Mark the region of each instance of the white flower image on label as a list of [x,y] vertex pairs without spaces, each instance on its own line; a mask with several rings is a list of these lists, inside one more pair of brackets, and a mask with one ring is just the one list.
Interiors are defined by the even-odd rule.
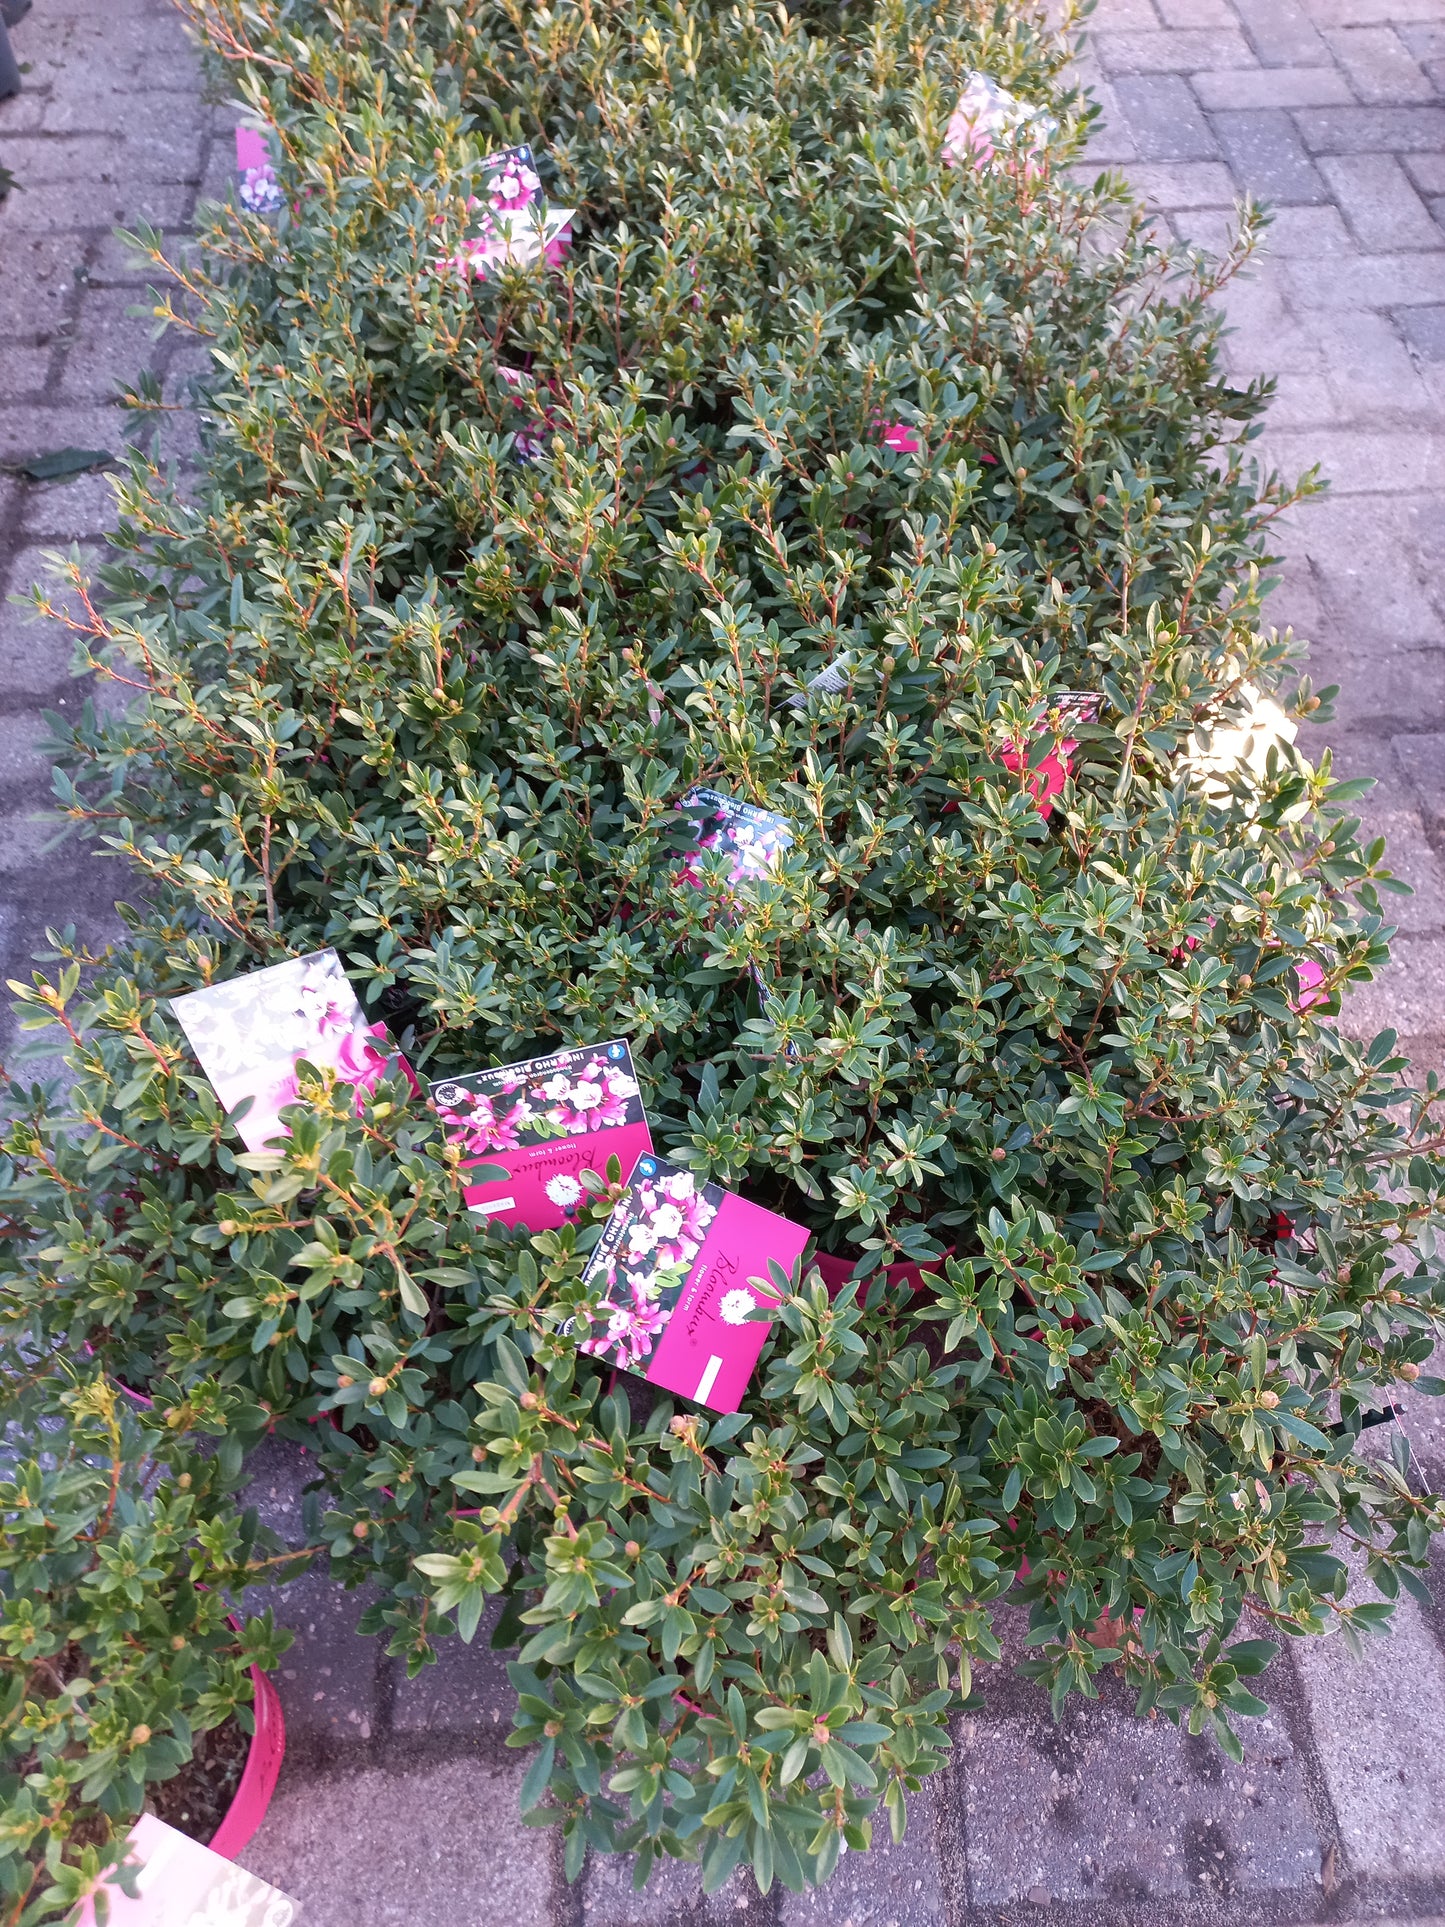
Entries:
[[653,1216],[653,1228],[657,1238],[670,1240],[677,1237],[683,1227],[683,1215],[675,1204],[667,1204],[660,1207]]
[[719,1309],[723,1322],[733,1325],[741,1325],[747,1322],[757,1303],[751,1293],[744,1289],[731,1289],[722,1296]]
[[565,1209],[575,1205],[582,1197],[582,1187],[574,1177],[566,1174],[558,1174],[545,1183],[546,1196],[555,1204]]

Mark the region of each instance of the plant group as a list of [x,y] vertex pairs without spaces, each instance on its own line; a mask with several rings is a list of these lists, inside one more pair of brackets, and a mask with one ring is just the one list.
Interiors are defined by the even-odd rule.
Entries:
[[[1255,244],[1251,218],[1227,261],[1171,260],[1118,180],[1070,173],[1087,118],[1060,78],[1067,48],[1017,7],[898,0],[776,11],[718,0],[537,11],[360,0],[195,0],[205,39],[277,129],[282,211],[220,215],[157,309],[213,339],[205,485],[188,498],[143,467],[125,485],[117,548],[76,628],[81,658],[133,698],[64,732],[62,800],[138,877],[126,944],[95,971],[61,932],[54,973],[20,989],[31,1021],[68,1039],[68,1090],[11,1087],[3,1318],[17,1347],[79,1346],[177,1412],[216,1382],[316,1449],[328,1507],[316,1544],[343,1583],[380,1582],[363,1622],[418,1668],[502,1594],[530,1821],[562,1826],[574,1876],[588,1849],[702,1858],[709,1887],[744,1862],[762,1884],[815,1885],[940,1763],[1003,1594],[1029,1604],[1033,1671],[1061,1702],[1117,1665],[1140,1700],[1231,1748],[1273,1644],[1234,1638],[1243,1608],[1283,1637],[1371,1626],[1330,1539],[1350,1540],[1386,1597],[1418,1580],[1443,1513],[1405,1457],[1362,1456],[1358,1422],[1420,1373],[1445,1320],[1435,1229],[1445,1177],[1437,1086],[1411,1091],[1391,1037],[1354,1045],[1327,1020],[1387,956],[1382,846],[1361,843],[1352,787],[1282,747],[1261,774],[1206,788],[1187,764],[1191,736],[1238,719],[1250,684],[1319,715],[1292,639],[1264,626],[1270,523],[1294,492],[1250,462],[1267,389],[1224,382],[1210,297]],[[625,1172],[599,1172],[571,1222],[534,1238],[468,1216],[456,1147],[398,1076],[355,1094],[303,1064],[284,1148],[244,1153],[164,999],[327,944],[427,1077],[625,1036],[662,1156],[804,1223],[855,1275],[834,1297],[804,1264],[743,1411],[724,1420],[644,1395],[587,1356],[601,1301],[580,1279]],[[461,283],[452,261],[485,155],[530,140],[549,200],[579,209],[571,254]],[[699,783],[783,816],[792,841],[756,876],[693,860],[678,801]],[[944,164],[949,117],[975,69],[1056,114],[1048,146]]]
[[6,1381],[7,1436],[0,1490],[0,1913],[9,1927],[62,1918],[116,1858],[149,1789],[163,1786],[191,1761],[199,1739],[232,1719],[245,1735],[252,1730],[252,1666],[274,1667],[291,1639],[266,1616],[239,1620],[225,1593],[265,1575],[274,1555],[260,1547],[256,1516],[236,1508],[242,1453],[213,1449],[216,1434],[246,1435],[244,1404],[213,1383],[168,1401],[165,1421],[141,1411],[105,1377],[57,1373],[26,1384]]

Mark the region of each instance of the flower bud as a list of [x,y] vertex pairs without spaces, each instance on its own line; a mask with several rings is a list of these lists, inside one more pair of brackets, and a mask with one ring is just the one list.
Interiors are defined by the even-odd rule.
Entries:
[[149,1725],[140,1722],[131,1730],[130,1741],[133,1746],[143,1746],[149,1743],[152,1738],[152,1730]]
[[471,1457],[475,1463],[481,1463],[487,1458],[487,1446],[480,1444],[475,1444],[471,1450]]
[[359,1520],[352,1527],[353,1536],[359,1539],[364,1539],[369,1535],[369,1521]]
[[529,1390],[520,1395],[519,1404],[524,1410],[534,1410],[538,1407],[540,1402],[537,1394]]
[[1261,1406],[1271,1410],[1277,1408],[1280,1402],[1279,1394],[1271,1389],[1266,1389],[1259,1394],[1258,1402]]
[[384,1395],[388,1388],[388,1380],[382,1376],[376,1376],[371,1379],[368,1389],[370,1396],[377,1397]]

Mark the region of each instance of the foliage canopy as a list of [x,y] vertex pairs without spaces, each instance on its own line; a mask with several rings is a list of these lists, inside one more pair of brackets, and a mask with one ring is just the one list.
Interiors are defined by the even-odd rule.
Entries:
[[[709,1886],[745,1861],[762,1883],[815,1884],[940,1762],[1005,1591],[1030,1607],[1031,1668],[1061,1701],[1117,1663],[1148,1708],[1234,1738],[1272,1645],[1235,1636],[1243,1608],[1282,1635],[1374,1624],[1327,1539],[1343,1533],[1387,1596],[1417,1580],[1442,1513],[1396,1458],[1360,1456],[1358,1419],[1419,1373],[1441,1328],[1438,1091],[1409,1092],[1391,1036],[1357,1046],[1322,1019],[1387,957],[1382,847],[1361,845],[1352,787],[1288,750],[1214,797],[1186,769],[1190,733],[1235,720],[1250,682],[1318,714],[1292,639],[1264,627],[1269,524],[1294,493],[1249,460],[1268,386],[1228,386],[1209,297],[1255,244],[1251,218],[1228,261],[1170,260],[1118,179],[1069,172],[1087,121],[1061,77],[1066,48],[1016,8],[907,0],[789,13],[707,0],[537,10],[208,0],[202,30],[280,132],[290,209],[272,221],[227,210],[159,306],[212,340],[205,485],[185,497],[156,470],[132,475],[103,605],[78,624],[81,657],[135,697],[68,734],[63,797],[140,875],[127,945],[83,989],[73,943],[24,996],[35,1021],[69,1032],[69,1092],[12,1091],[5,1316],[17,1344],[89,1343],[105,1366],[183,1403],[201,1381],[236,1387],[318,1454],[332,1571],[385,1594],[366,1619],[417,1667],[504,1592],[532,1820],[563,1825],[574,1874],[587,1848],[703,1857]],[[431,1075],[622,1034],[632,1042],[660,1150],[803,1221],[858,1274],[833,1300],[804,1268],[745,1411],[724,1421],[608,1385],[560,1328],[588,1309],[578,1279],[608,1204],[533,1240],[469,1220],[435,1118],[388,1083],[363,1115],[318,1077],[282,1152],[243,1155],[162,999],[327,943]],[[466,289],[438,273],[484,154],[531,139],[554,200],[582,210],[571,260]],[[786,815],[795,843],[735,917],[716,890],[678,890],[676,800],[703,780]],[[1041,164],[943,168],[943,126],[971,68],[1051,106],[1063,124]],[[1067,736],[1071,778],[1046,816],[1030,779]],[[1096,723],[1067,723],[1060,691],[1099,693]],[[1323,966],[1321,1001],[1300,1010],[1295,964]],[[921,1259],[941,1268],[918,1294],[888,1268]]]

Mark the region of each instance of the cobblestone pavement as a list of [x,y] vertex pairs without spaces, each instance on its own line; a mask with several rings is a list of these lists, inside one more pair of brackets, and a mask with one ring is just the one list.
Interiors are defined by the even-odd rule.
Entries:
[[[1138,1725],[1111,1695],[1054,1726],[1037,1694],[995,1669],[986,1713],[963,1723],[958,1754],[898,1848],[850,1857],[822,1896],[760,1898],[740,1881],[705,1903],[689,1868],[635,1897],[619,1868],[594,1865],[578,1889],[560,1880],[551,1836],[516,1821],[520,1756],[505,1748],[507,1683],[496,1655],[459,1648],[411,1685],[353,1628],[358,1601],[311,1577],[279,1597],[298,1636],[280,1679],[291,1739],[277,1800],[245,1860],[304,1901],[306,1927],[384,1927],[455,1920],[493,1927],[983,1927],[983,1923],[1283,1923],[1445,1920],[1445,1570],[1433,1611],[1404,1606],[1393,1638],[1354,1663],[1331,1641],[1278,1660],[1242,1768],[1162,1723]],[[1400,910],[1399,962],[1351,1005],[1352,1028],[1397,1027],[1423,1062],[1445,1063],[1445,801],[1445,649],[1439,569],[1445,454],[1445,0],[1101,0],[1084,64],[1108,115],[1092,158],[1127,169],[1180,236],[1217,245],[1243,189],[1275,205],[1270,258],[1228,295],[1234,373],[1278,372],[1280,394],[1262,447],[1285,470],[1322,462],[1334,489],[1292,519],[1275,615],[1312,641],[1315,681],[1341,684],[1340,722],[1321,732],[1346,772],[1380,779],[1368,811],[1416,893]],[[0,107],[0,158],[22,185],[0,208],[0,464],[68,445],[116,449],[150,430],[110,404],[116,382],[150,366],[174,397],[186,363],[126,311],[139,297],[110,228],[141,217],[183,231],[200,192],[225,193],[228,159],[176,17],[164,0],[38,0],[13,37],[27,89]],[[112,928],[113,878],[102,860],[46,843],[41,710],[80,701],[64,643],[0,604],[0,946],[7,976],[24,969],[47,924],[75,921],[96,942]],[[47,547],[97,544],[112,512],[102,477],[39,486],[0,476],[0,589],[24,590]],[[276,1445],[259,1471],[255,1496],[278,1527],[296,1523],[304,1458]],[[1422,1463],[1445,1477],[1445,1423],[1418,1412],[1409,1423]],[[185,427],[165,431],[184,458]]]

